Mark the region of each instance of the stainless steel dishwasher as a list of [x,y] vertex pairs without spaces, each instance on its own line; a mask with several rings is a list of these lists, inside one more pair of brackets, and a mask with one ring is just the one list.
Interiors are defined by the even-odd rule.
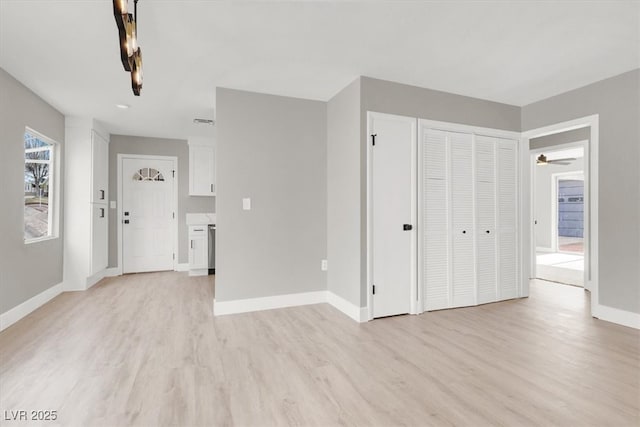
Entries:
[[208,225],[208,274],[215,274],[215,232],[216,228],[215,224]]

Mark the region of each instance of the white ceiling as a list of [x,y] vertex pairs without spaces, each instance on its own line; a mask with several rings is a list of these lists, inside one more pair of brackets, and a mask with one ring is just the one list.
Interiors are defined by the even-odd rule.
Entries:
[[[271,2],[184,0],[139,0],[139,41],[143,51],[145,80],[141,98],[132,96],[129,79],[119,60],[117,33],[110,0],[0,0],[0,66],[65,114],[89,116],[101,120],[111,133],[184,138],[197,132],[191,122],[194,117],[213,117],[216,86],[321,100],[327,100],[358,76],[363,75],[517,105],[523,105],[640,67],[640,3],[612,1],[516,1],[506,2],[466,1],[433,2],[407,1],[381,2],[311,1]],[[118,102],[132,105],[128,111],[115,108]]]

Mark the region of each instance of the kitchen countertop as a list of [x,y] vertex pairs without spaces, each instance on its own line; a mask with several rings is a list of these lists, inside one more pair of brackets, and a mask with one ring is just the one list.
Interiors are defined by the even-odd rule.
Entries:
[[189,227],[189,225],[207,225],[214,224],[215,226],[216,220],[216,213],[186,213],[186,223]]

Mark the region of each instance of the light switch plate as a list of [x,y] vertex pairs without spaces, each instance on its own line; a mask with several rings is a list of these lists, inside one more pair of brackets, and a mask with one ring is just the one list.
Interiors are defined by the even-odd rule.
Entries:
[[328,261],[326,260],[321,260],[321,270],[323,271],[327,271],[328,269]]
[[112,201],[114,200],[110,201],[110,209],[116,209],[116,201]]
[[249,198],[243,198],[242,201],[243,210],[251,210],[251,199]]

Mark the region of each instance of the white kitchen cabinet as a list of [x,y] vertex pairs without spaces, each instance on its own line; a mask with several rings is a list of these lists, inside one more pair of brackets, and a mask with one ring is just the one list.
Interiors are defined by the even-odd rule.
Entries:
[[85,290],[104,277],[108,263],[108,220],[109,216],[108,196],[109,134],[101,128],[100,124],[92,119],[73,117],[66,117],[65,122],[65,140],[64,151],[65,155],[64,229],[64,280],[65,290]]
[[107,203],[108,197],[107,189],[108,187],[108,160],[109,156],[108,147],[108,142],[96,132],[92,130],[91,135],[91,203]]
[[106,205],[95,204],[91,204],[92,211],[91,234],[91,261],[90,274],[94,275],[98,274],[107,268],[108,260],[108,213]]
[[200,275],[208,275],[208,229],[207,225],[193,225],[189,227],[189,275],[193,276]]
[[215,196],[216,192],[215,173],[215,146],[211,143],[207,144],[199,141],[192,143],[190,139],[189,148],[189,195],[194,196]]

